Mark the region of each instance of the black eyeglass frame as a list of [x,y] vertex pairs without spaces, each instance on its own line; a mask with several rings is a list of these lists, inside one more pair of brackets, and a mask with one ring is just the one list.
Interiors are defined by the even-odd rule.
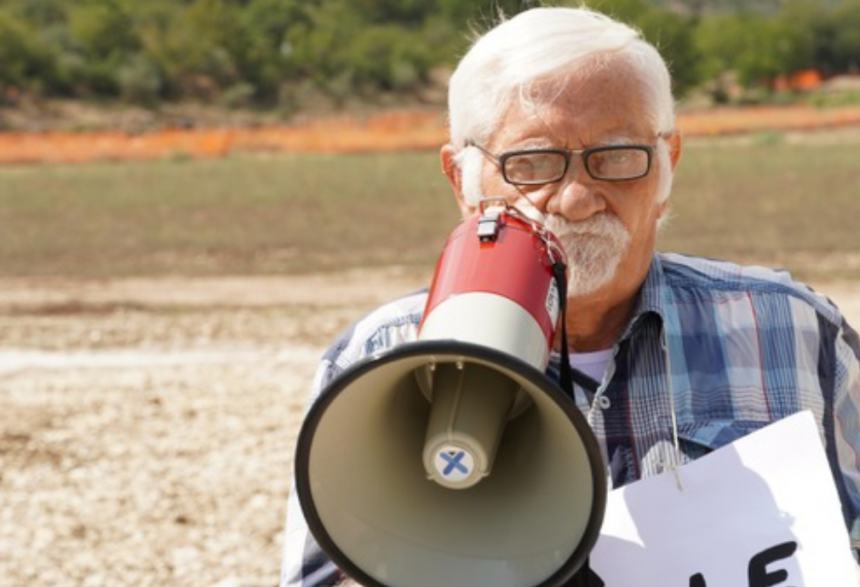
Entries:
[[[647,176],[650,172],[654,149],[657,145],[631,144],[608,145],[579,149],[543,148],[518,150],[505,152],[500,155],[495,154],[471,140],[467,140],[463,146],[468,147],[473,146],[494,161],[500,169],[504,180],[511,185],[526,186],[546,185],[559,182],[565,177],[570,167],[571,158],[574,154],[578,154],[582,157],[583,167],[591,178],[599,181],[618,182],[635,180]],[[548,181],[519,182],[510,180],[507,175],[505,162],[513,156],[542,153],[562,154],[565,160],[565,166],[558,178]],[[592,153],[627,149],[639,150],[647,153],[647,162],[645,171],[639,175],[621,178],[606,178],[594,175],[588,164],[588,159]],[[661,133],[657,138],[666,138],[667,134]]]

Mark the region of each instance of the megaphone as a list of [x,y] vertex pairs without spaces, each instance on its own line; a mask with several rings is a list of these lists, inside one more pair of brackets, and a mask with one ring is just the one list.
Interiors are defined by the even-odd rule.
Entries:
[[306,416],[296,445],[295,478],[299,500],[310,531],[335,564],[362,585],[417,587],[544,587],[565,585],[585,561],[598,536],[606,500],[606,478],[596,439],[572,399],[544,374],[555,333],[561,300],[552,269],[564,254],[555,236],[514,208],[484,202],[480,214],[460,224],[450,236],[439,259],[416,342],[407,343],[353,365],[323,389]]

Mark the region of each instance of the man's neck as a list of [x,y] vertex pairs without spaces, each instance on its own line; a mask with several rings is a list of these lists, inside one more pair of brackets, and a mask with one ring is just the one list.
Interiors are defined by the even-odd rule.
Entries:
[[597,302],[587,303],[580,300],[569,299],[566,319],[568,344],[571,350],[582,352],[587,352],[601,350],[612,347],[619,339],[627,325],[634,307],[635,298],[616,305],[608,305]]
[[566,323],[568,346],[571,351],[588,352],[611,348],[617,343],[631,319],[639,298],[640,289],[645,281],[651,264],[654,248],[653,240],[633,244],[617,268],[614,277],[606,285],[591,293],[583,295],[568,295],[566,310]]
[[599,291],[586,296],[569,297],[567,301],[566,318],[567,336],[569,348],[573,351],[586,352],[607,349],[613,347],[625,330],[634,310],[638,296],[638,287],[631,287],[628,291],[620,292],[616,291],[614,296]]

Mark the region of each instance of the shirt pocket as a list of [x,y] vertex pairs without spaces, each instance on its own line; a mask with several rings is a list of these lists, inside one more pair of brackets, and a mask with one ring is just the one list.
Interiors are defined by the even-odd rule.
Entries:
[[678,424],[679,446],[687,462],[694,460],[768,425],[771,421],[761,420],[705,419],[686,424]]

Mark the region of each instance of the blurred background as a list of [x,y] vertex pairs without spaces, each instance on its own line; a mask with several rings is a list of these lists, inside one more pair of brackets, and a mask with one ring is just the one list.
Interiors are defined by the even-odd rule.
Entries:
[[[276,585],[293,446],[316,361],[330,339],[371,307],[427,284],[444,239],[458,219],[438,162],[438,148],[446,141],[445,104],[448,75],[473,38],[496,21],[539,3],[507,0],[0,0],[0,585]],[[671,222],[660,237],[660,249],[784,267],[836,301],[856,327],[860,317],[860,0],[591,0],[585,4],[634,24],[661,50],[672,70],[685,149],[676,179]]]

